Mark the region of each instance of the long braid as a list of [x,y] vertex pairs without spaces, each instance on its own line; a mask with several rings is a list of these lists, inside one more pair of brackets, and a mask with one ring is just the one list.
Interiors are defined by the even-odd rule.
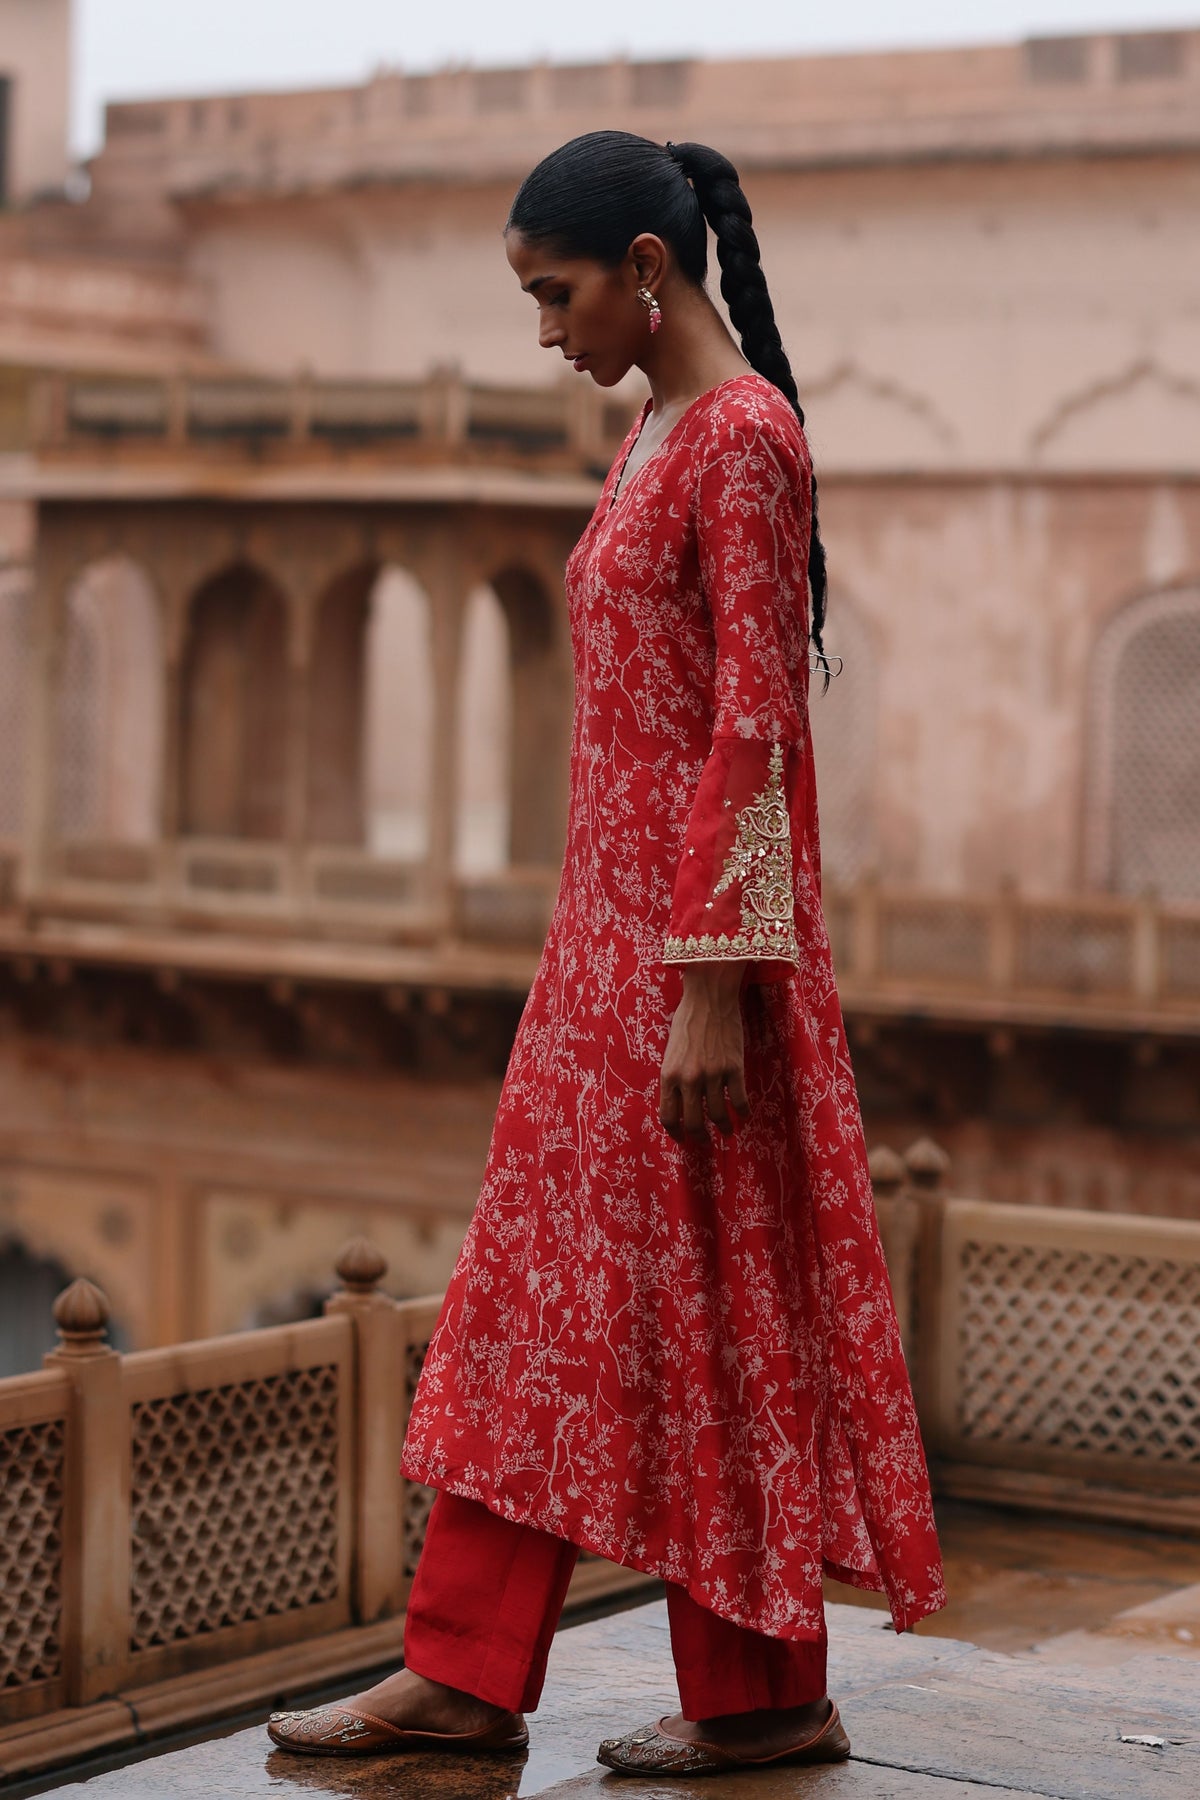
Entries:
[[[668,144],[666,148],[692,186],[704,217],[715,236],[720,270],[720,288],[732,324],[739,334],[744,353],[753,368],[780,389],[794,409],[802,427],[806,421],[791,366],[783,346],[767,286],[750,207],[733,165],[722,154],[703,144]],[[811,524],[808,576],[812,599],[811,637],[824,668],[824,690],[829,689],[830,667],[824,653],[823,636],[827,602],[826,553],[819,534],[817,480],[814,472],[811,479]]]

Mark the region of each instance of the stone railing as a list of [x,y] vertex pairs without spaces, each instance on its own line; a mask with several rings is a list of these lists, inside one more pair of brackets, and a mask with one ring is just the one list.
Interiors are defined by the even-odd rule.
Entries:
[[[387,1266],[373,1246],[361,1238],[348,1245],[337,1262],[341,1287],[318,1320],[120,1356],[106,1344],[107,1305],[99,1289],[79,1279],[61,1295],[54,1309],[61,1342],[40,1372],[0,1381],[0,1785],[102,1748],[123,1745],[314,1687],[401,1657],[404,1611],[433,1493],[400,1480],[398,1465],[409,1406],[440,1298],[393,1302],[377,1288]],[[649,1583],[636,1572],[584,1555],[574,1573],[568,1607]]]
[[900,1003],[912,993],[991,998],[1032,1007],[1090,1006],[1125,1011],[1169,1006],[1198,1019],[1200,1012],[1200,906],[1166,906],[1150,896],[1135,899],[1101,894],[1080,894],[1051,899],[1031,898],[1008,886],[990,894],[939,895],[887,888],[866,880],[853,889],[826,891],[825,910],[839,976],[850,989],[890,994]]
[[[439,1299],[393,1302],[378,1291],[384,1260],[361,1238],[346,1247],[337,1263],[341,1285],[320,1320],[122,1356],[107,1347],[105,1298],[85,1280],[73,1283],[54,1308],[62,1342],[41,1372],[0,1382],[0,1782],[331,1682],[400,1657],[406,1599],[432,1496],[397,1477],[405,1422]],[[935,1485],[943,1493],[1190,1531],[1200,1530],[1200,1224],[990,1205],[948,1196],[945,1154],[925,1139],[900,1156],[882,1147],[871,1156],[876,1202]],[[576,1569],[569,1604],[646,1585],[646,1577],[586,1556]]]
[[877,1209],[935,1486],[943,1493],[1193,1532],[1200,1530],[1200,1224],[955,1199],[945,1193],[947,1158],[930,1140],[920,1140],[903,1156],[878,1148],[871,1159]]
[[454,369],[435,369],[425,380],[319,380],[302,376],[283,380],[242,374],[109,377],[46,374],[29,391],[26,447],[47,455],[142,459],[168,454],[227,459],[237,455],[328,460],[383,450],[390,461],[496,461],[508,467],[530,464],[604,472],[631,422],[633,408],[627,400],[606,397],[588,382],[546,387],[489,385],[465,381]]
[[[189,967],[193,949],[204,969],[220,966],[222,942],[255,937],[255,964],[271,977],[298,976],[351,945],[374,956],[381,980],[421,981],[422,958],[430,962],[427,979],[452,982],[455,963],[508,951],[512,981],[528,976],[548,925],[558,883],[557,868],[524,865],[434,888],[427,864],[381,858],[359,849],[307,847],[294,857],[282,844],[182,839],[158,845],[58,844],[51,848],[41,890],[22,906],[20,852],[0,858],[0,940],[11,955],[58,964],[104,960],[106,950],[124,964],[138,963],[141,931],[153,934],[144,955],[154,965]],[[842,997],[848,1005],[901,1013],[916,1005],[1004,1020],[1103,1022],[1138,1028],[1165,1018],[1181,1031],[1200,1031],[1200,908],[1094,893],[1038,900],[1008,888],[987,894],[943,895],[888,888],[867,880],[850,889],[826,888],[824,905]],[[100,922],[115,929],[100,939],[89,927]]]

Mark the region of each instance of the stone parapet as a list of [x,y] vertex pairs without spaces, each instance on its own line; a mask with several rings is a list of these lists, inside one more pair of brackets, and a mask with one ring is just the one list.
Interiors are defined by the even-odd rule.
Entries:
[[106,145],[93,166],[98,192],[146,181],[181,199],[200,201],[219,195],[311,191],[371,179],[419,181],[518,179],[538,156],[577,131],[615,126],[658,138],[718,135],[723,148],[749,169],[1136,152],[1182,148],[1200,142],[1200,31],[1180,30],[1070,37],[944,50],[712,61],[686,59],[496,68],[445,68],[428,74],[385,70],[364,85],[294,93],[206,96],[109,106]]

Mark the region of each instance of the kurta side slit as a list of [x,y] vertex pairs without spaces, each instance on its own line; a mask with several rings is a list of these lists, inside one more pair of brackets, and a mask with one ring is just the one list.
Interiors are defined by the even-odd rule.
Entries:
[[[701,396],[614,495],[641,422],[629,435],[566,571],[576,684],[566,857],[548,938],[518,1030],[500,1100],[482,1190],[424,1363],[403,1452],[404,1475],[674,1584],[725,1621],[777,1638],[816,1642],[823,1636],[822,1574],[885,1592],[898,1630],[945,1604],[927,1473],[877,1229],[861,1121],[821,904],[818,818],[808,717],[808,554],[811,472],[805,436],[784,396],[762,377],[746,373]],[[678,1145],[658,1125],[658,1077],[685,964],[740,960],[750,1117],[731,1138]]]

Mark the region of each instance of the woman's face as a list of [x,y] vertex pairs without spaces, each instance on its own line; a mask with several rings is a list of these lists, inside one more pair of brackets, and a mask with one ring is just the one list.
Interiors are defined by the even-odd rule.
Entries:
[[591,259],[565,257],[525,240],[518,231],[510,230],[505,238],[507,258],[524,291],[533,295],[538,311],[539,344],[544,348],[558,352],[580,373],[587,372],[600,387],[617,385],[647,348],[649,340],[648,313],[637,297],[638,275],[632,256],[613,269]]

